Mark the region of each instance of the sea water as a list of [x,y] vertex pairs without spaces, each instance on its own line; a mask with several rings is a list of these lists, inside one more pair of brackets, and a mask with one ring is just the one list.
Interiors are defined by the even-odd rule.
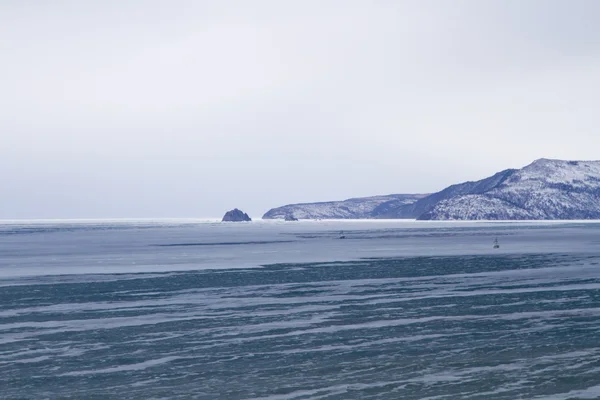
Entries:
[[[45,221],[0,223],[0,399],[9,399],[409,399],[591,399],[600,397],[600,223],[451,223],[403,221],[326,221],[227,223],[186,220],[165,221]],[[501,248],[492,249],[496,237]]]

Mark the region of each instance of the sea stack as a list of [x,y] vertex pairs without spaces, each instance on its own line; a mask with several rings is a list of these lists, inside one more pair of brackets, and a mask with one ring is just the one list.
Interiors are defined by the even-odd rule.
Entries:
[[240,210],[236,208],[236,209],[226,212],[222,220],[222,222],[247,222],[251,221],[251,218],[247,214]]

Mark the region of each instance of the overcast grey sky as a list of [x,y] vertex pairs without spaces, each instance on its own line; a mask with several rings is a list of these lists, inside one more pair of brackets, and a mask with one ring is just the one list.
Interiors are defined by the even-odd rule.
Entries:
[[506,168],[524,166],[537,158],[600,159],[600,0],[443,0],[153,1],[66,1],[0,0],[0,218],[153,217],[217,217],[236,206],[259,218],[268,208],[294,202],[320,201],[378,194],[433,192],[460,181],[480,179]]

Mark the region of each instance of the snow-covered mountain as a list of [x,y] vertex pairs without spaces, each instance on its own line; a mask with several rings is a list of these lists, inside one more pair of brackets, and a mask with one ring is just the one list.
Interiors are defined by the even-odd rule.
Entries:
[[411,204],[397,204],[390,202],[382,204],[373,211],[374,218],[404,218],[415,219],[430,211],[441,201],[458,196],[472,194],[481,194],[501,184],[517,170],[510,169],[498,173],[488,178],[474,182],[467,182],[450,186],[438,192],[426,196]]
[[[441,199],[430,209],[419,215],[418,219],[448,220],[481,219],[600,219],[600,161],[571,161],[540,159],[519,170],[507,170],[495,184],[488,185],[482,191],[468,190],[463,193]],[[442,191],[428,197],[437,195]]]
[[263,219],[283,219],[287,216],[291,216],[300,219],[359,219],[378,218],[372,213],[377,207],[387,203],[395,205],[393,206],[411,204],[425,196],[418,194],[393,194],[389,195],[360,198],[354,198],[342,201],[337,201],[314,203],[291,204],[269,210],[268,212],[264,214]]
[[492,176],[475,182],[466,182],[450,186],[436,193],[428,195],[395,195],[358,198],[335,202],[294,204],[272,209],[262,217],[268,219],[292,216],[301,219],[407,218],[425,220],[483,220],[564,219],[600,219],[600,161],[572,161],[540,159],[521,169],[510,169],[499,172]]

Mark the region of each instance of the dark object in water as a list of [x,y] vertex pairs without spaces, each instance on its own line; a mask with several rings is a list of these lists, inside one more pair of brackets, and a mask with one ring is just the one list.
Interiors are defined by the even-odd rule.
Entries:
[[222,220],[222,222],[250,222],[251,218],[247,214],[237,208],[235,209],[227,212],[224,216]]
[[494,241],[493,249],[494,247],[494,249],[498,249],[500,247],[498,241],[497,237]]

